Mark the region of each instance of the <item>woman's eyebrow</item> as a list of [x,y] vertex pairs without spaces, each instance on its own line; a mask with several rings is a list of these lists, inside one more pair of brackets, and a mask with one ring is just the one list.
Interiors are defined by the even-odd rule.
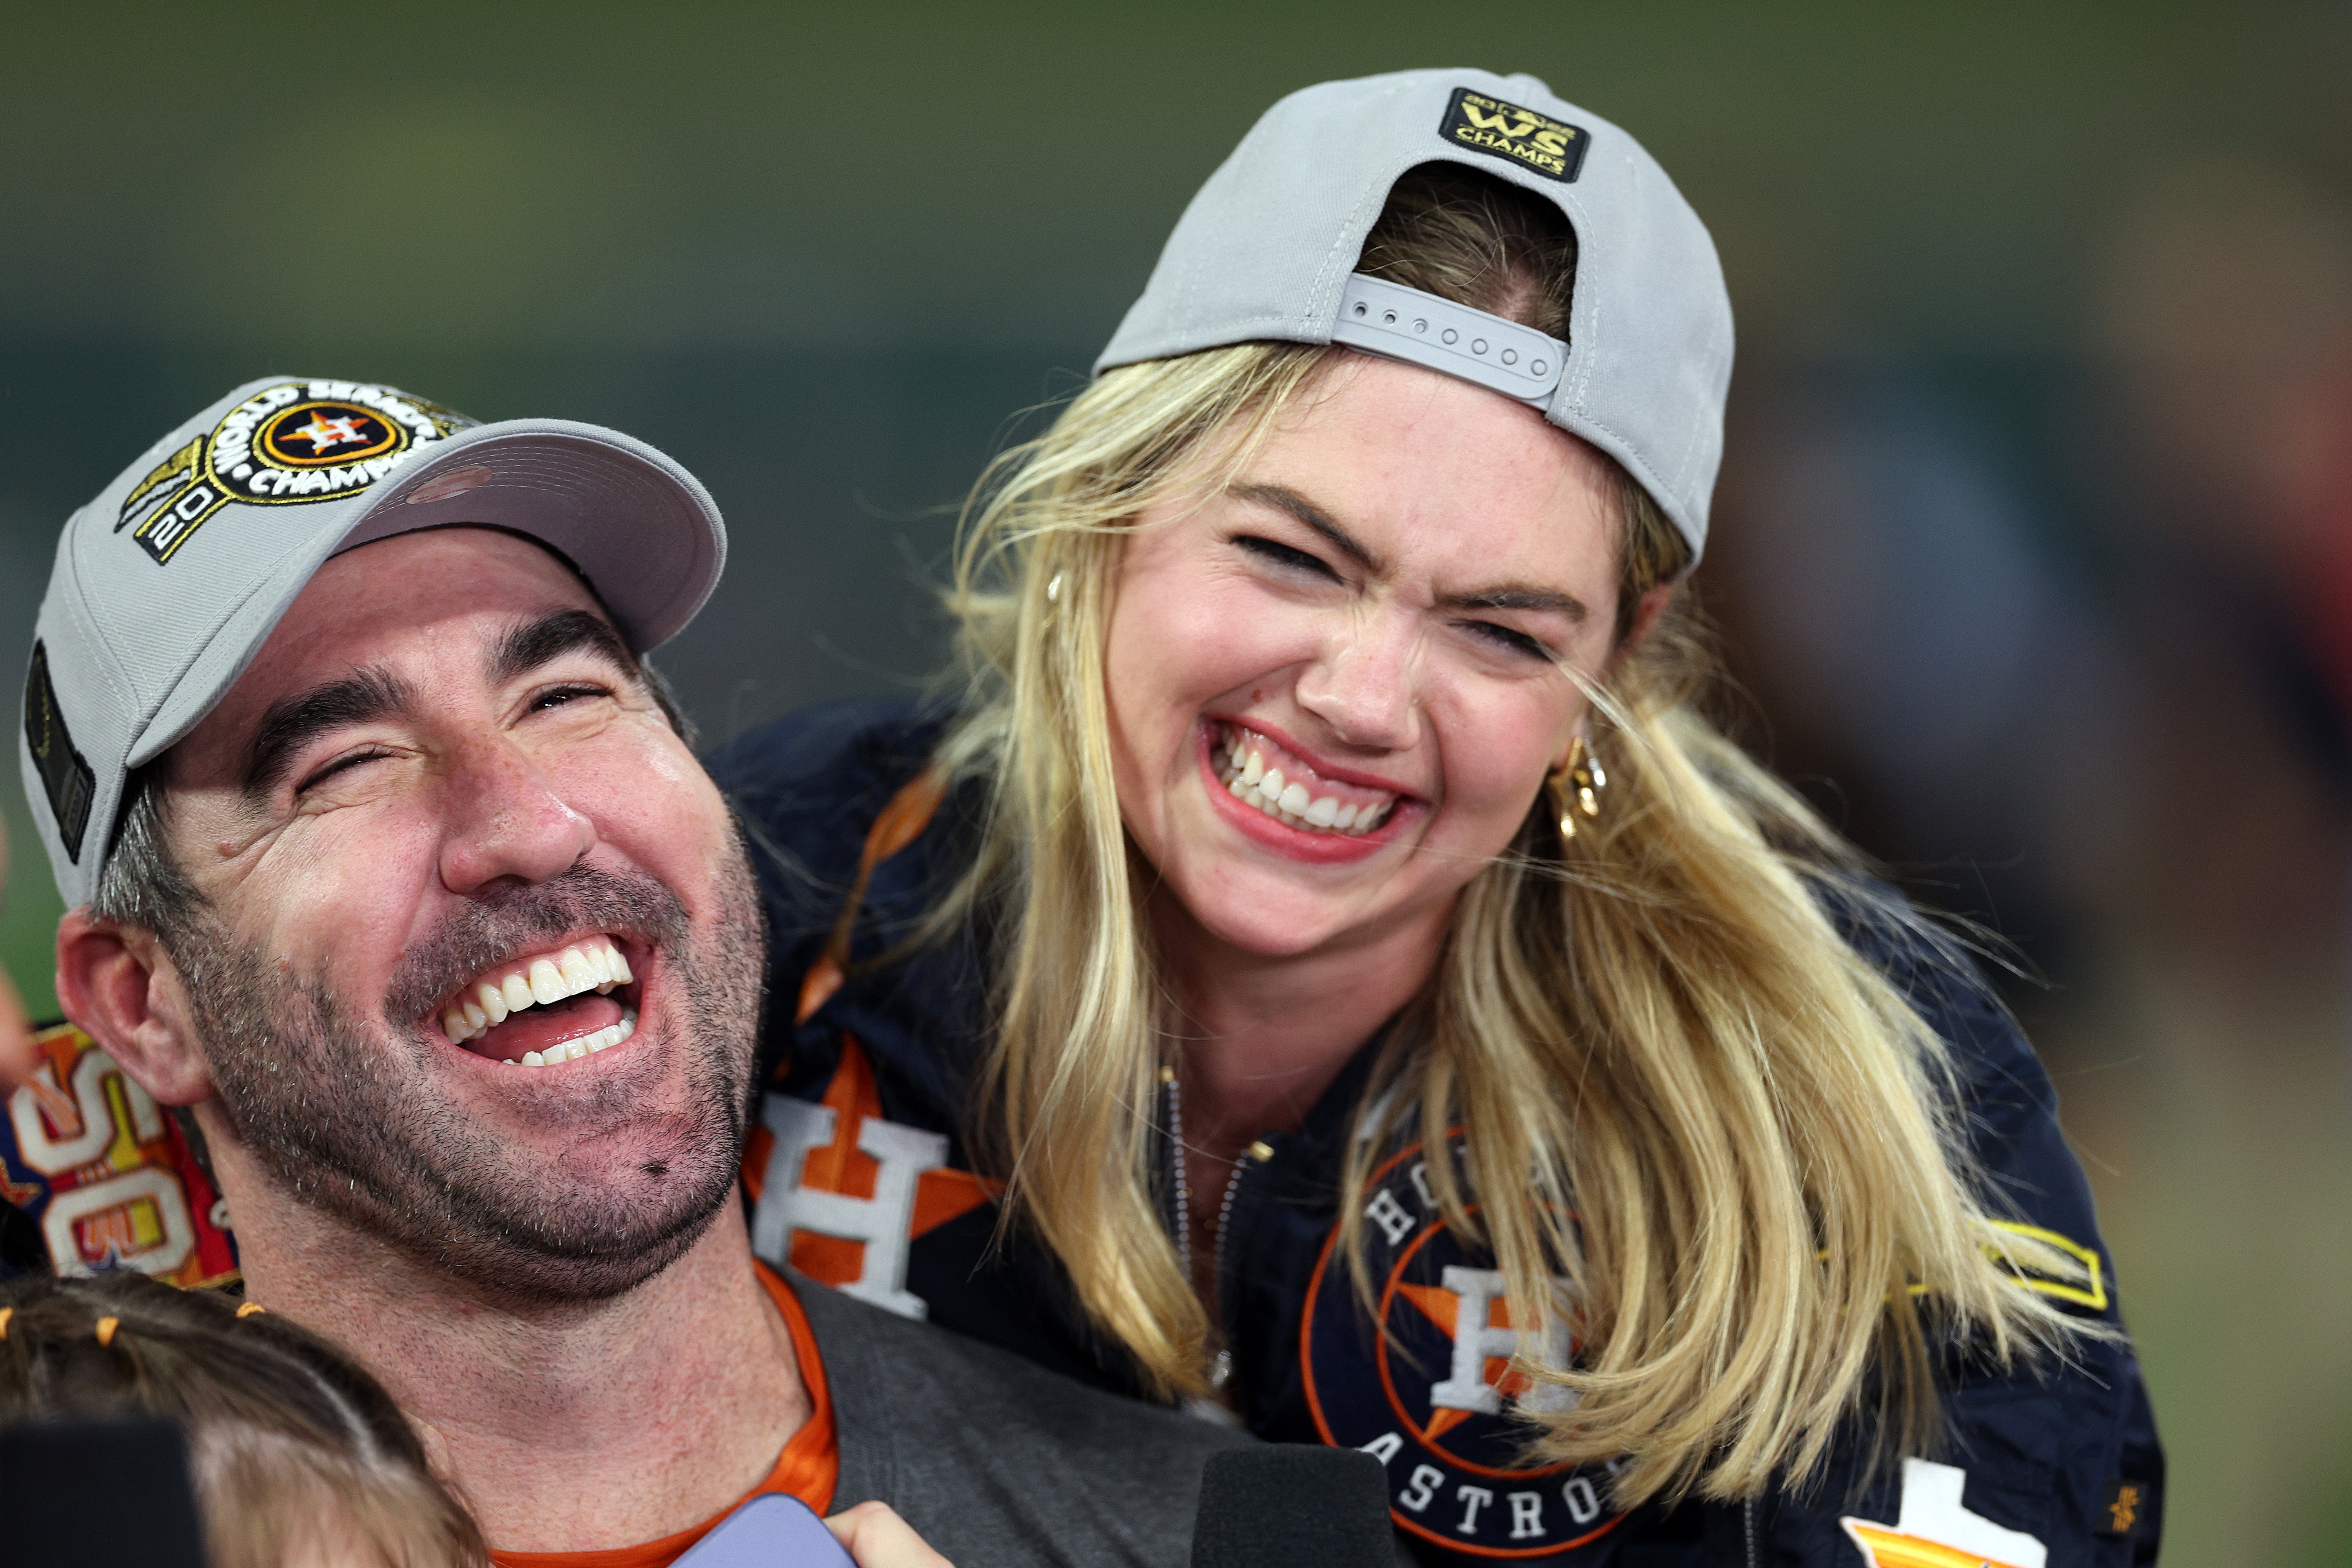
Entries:
[[1378,576],[1384,568],[1374,552],[1353,537],[1332,518],[1300,493],[1286,486],[1253,483],[1237,483],[1228,488],[1227,495],[1281,511],[1319,534],[1364,570]]
[[1580,625],[1591,614],[1582,601],[1559,590],[1525,584],[1503,584],[1463,594],[1444,595],[1438,599],[1439,605],[1447,608],[1545,612],[1559,614]]

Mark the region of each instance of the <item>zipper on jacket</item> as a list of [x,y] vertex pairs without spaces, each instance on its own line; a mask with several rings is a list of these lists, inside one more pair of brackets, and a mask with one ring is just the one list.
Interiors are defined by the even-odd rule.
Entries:
[[[1270,1163],[1276,1151],[1262,1138],[1251,1143],[1237,1161],[1220,1211],[1214,1241],[1217,1292],[1221,1324],[1231,1325],[1237,1321],[1238,1303],[1234,1298],[1238,1289],[1238,1278],[1232,1262],[1236,1227],[1234,1222],[1242,1208],[1242,1199],[1253,1172]],[[1225,1334],[1229,1343],[1232,1337],[1229,1327]]]
[[1761,1568],[1757,1517],[1757,1501],[1751,1497],[1743,1503],[1743,1521],[1746,1548],[1747,1568]]

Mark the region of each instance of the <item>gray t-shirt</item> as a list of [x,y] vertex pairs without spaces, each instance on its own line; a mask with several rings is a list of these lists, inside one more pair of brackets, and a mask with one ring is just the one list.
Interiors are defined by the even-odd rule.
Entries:
[[876,1498],[890,1505],[957,1568],[1129,1564],[1186,1568],[1202,1465],[1210,1452],[1255,1441],[1244,1434],[1188,1415],[1090,1389],[978,1341],[895,1316],[795,1275],[789,1277],[818,1343],[835,1411],[840,1465],[834,1510]]

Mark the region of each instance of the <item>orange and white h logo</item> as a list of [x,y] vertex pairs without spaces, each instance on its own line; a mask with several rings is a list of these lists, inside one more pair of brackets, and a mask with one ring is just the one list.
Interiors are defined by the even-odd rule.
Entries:
[[906,1288],[911,1243],[992,1202],[1002,1184],[949,1166],[950,1142],[944,1135],[885,1121],[873,1070],[854,1039],[844,1035],[840,1059],[820,1103],[772,1092],[764,1097],[761,1124],[748,1139],[741,1173],[753,1201],[752,1251],[758,1257],[906,1317],[927,1318],[926,1301]]

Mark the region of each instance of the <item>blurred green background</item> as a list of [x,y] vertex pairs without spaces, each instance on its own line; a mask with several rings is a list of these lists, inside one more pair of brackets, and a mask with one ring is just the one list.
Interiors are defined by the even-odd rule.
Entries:
[[[1070,389],[1131,298],[1185,198],[1266,103],[1315,79],[1428,63],[1524,70],[1644,139],[1691,196],[1721,244],[1743,336],[1714,554],[1699,584],[1724,628],[1748,735],[1922,895],[2005,931],[2040,976],[2012,996],[2051,1063],[2105,1219],[2172,1459],[2168,1563],[2352,1562],[2352,1035],[2347,1014],[2352,894],[2352,6],[1431,5],[12,5],[0,58],[0,622],[19,627],[0,665],[15,692],[57,525],[159,434],[242,379],[281,371],[390,381],[486,418],[546,414],[614,424],[668,449],[711,485],[736,551],[719,596],[663,658],[712,739],[807,700],[917,680],[941,647],[928,599],[957,497],[1021,411]],[[12,766],[0,791],[16,851],[0,954],[39,1015],[56,908]]]

